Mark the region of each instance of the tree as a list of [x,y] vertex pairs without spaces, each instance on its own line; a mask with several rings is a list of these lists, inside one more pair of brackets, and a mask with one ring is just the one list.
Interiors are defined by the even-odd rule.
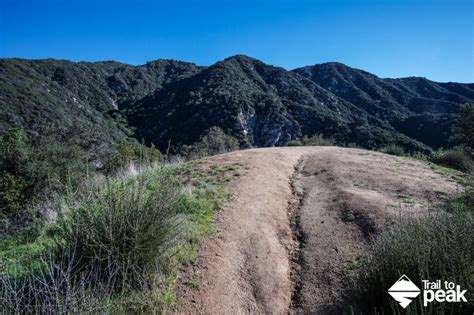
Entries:
[[464,104],[460,106],[460,113],[459,118],[455,127],[454,128],[454,141],[458,144],[463,146],[470,151],[474,150],[474,104]]
[[121,164],[124,166],[128,164],[133,160],[137,158],[134,148],[130,142],[126,139],[122,139],[118,144],[118,150],[121,161]]
[[149,158],[150,162],[156,162],[160,161],[161,157],[161,155],[160,151],[156,148],[154,144],[152,143],[150,148],[149,151]]
[[231,136],[226,134],[220,127],[214,126],[204,132],[204,134],[200,137],[200,141],[192,145],[189,155],[194,158],[194,157],[198,157],[197,158],[206,156],[219,154],[227,152],[234,151],[239,149],[239,144],[238,140]]

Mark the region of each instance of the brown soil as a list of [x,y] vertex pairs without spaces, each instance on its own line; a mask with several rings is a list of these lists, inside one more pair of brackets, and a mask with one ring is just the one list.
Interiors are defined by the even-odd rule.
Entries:
[[[438,203],[439,197],[454,194],[459,188],[454,181],[433,171],[421,162],[364,150],[330,147],[297,147],[256,149],[235,152],[206,159],[206,163],[219,164],[240,163],[246,171],[227,187],[234,196],[217,215],[215,224],[217,232],[203,243],[196,263],[183,269],[177,281],[178,312],[214,314],[235,313],[274,313],[303,312],[326,313],[338,312],[341,299],[341,286],[340,279],[342,265],[367,252],[367,236],[387,224],[391,224],[399,213],[420,213]],[[294,175],[297,165],[299,169]]]

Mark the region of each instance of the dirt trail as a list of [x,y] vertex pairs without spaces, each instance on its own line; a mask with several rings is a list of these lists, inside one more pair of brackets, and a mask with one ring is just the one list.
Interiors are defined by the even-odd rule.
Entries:
[[433,171],[423,163],[405,158],[390,156],[370,151],[327,147],[318,149],[317,154],[311,154],[304,161],[294,183],[295,188],[302,196],[302,202],[297,215],[297,227],[300,234],[300,263],[299,281],[292,310],[321,314],[340,314],[342,285],[341,284],[341,272],[344,266],[367,252],[367,239],[369,235],[394,223],[398,215],[414,214],[419,215],[430,209],[435,209],[440,197],[455,193],[457,189],[456,183]]
[[[245,150],[214,157],[207,160],[210,164],[241,162],[248,171],[227,187],[234,195],[216,218],[217,233],[203,243],[196,263],[182,271],[178,279],[178,301],[180,313],[228,314],[245,313],[286,313],[290,311],[324,313],[337,312],[340,299],[340,272],[343,264],[366,252],[366,235],[388,223],[400,212],[418,212],[437,201],[440,191],[444,195],[456,193],[456,183],[434,172],[421,162],[363,150],[331,147],[299,147],[294,148],[273,148]],[[300,242],[296,239],[291,220],[296,219],[296,227]],[[296,213],[290,213],[296,205],[300,206]],[[299,160],[301,169],[294,174]],[[295,194],[302,200],[295,204]],[[300,260],[293,261],[295,254]]]

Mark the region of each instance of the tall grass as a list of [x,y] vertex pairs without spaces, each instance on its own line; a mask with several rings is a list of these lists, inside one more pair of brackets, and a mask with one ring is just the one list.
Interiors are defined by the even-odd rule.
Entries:
[[469,213],[458,211],[454,213],[437,213],[424,218],[403,218],[397,227],[378,236],[373,243],[371,250],[372,254],[368,259],[358,261],[348,273],[346,280],[347,289],[345,293],[348,302],[356,311],[368,314],[470,314],[474,311],[473,304],[463,303],[432,303],[427,307],[423,307],[421,297],[416,298],[405,311],[388,295],[387,291],[390,287],[402,274],[406,274],[418,287],[422,288],[422,279],[433,280],[452,281],[468,291],[467,301],[472,301],[474,285],[474,279],[472,263],[474,259],[474,235],[473,227],[474,221]]
[[[191,261],[195,258],[198,247],[204,236],[212,231],[211,224],[214,212],[221,206],[226,193],[220,188],[206,186],[189,189],[182,186],[173,174],[173,166],[157,167],[108,178],[102,182],[94,183],[65,198],[59,219],[47,231],[42,240],[47,246],[29,244],[24,246],[42,249],[42,253],[19,258],[9,253],[9,259],[0,259],[0,308],[6,312],[60,313],[65,312],[160,312],[173,306],[173,279],[180,264]],[[27,262],[28,258],[34,261],[34,269]]]
[[[181,231],[181,226],[183,219],[178,214],[177,204],[182,193],[180,185],[169,171],[142,173],[134,177],[117,180],[108,180],[106,184],[82,193],[70,203],[65,214],[59,221],[52,234],[57,246],[72,253],[73,262],[78,270],[88,270],[92,268],[97,268],[103,272],[102,277],[114,282],[116,287],[121,282],[132,283],[151,268],[156,268],[159,259],[165,258],[170,248],[176,248],[174,242]],[[158,265],[162,268],[167,264],[162,262]]]

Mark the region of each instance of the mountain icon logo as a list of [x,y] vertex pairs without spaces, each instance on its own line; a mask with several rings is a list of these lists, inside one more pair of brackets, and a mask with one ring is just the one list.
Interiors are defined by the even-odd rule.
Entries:
[[420,289],[405,275],[403,275],[389,288],[388,293],[405,309],[412,301],[415,298],[420,294]]

